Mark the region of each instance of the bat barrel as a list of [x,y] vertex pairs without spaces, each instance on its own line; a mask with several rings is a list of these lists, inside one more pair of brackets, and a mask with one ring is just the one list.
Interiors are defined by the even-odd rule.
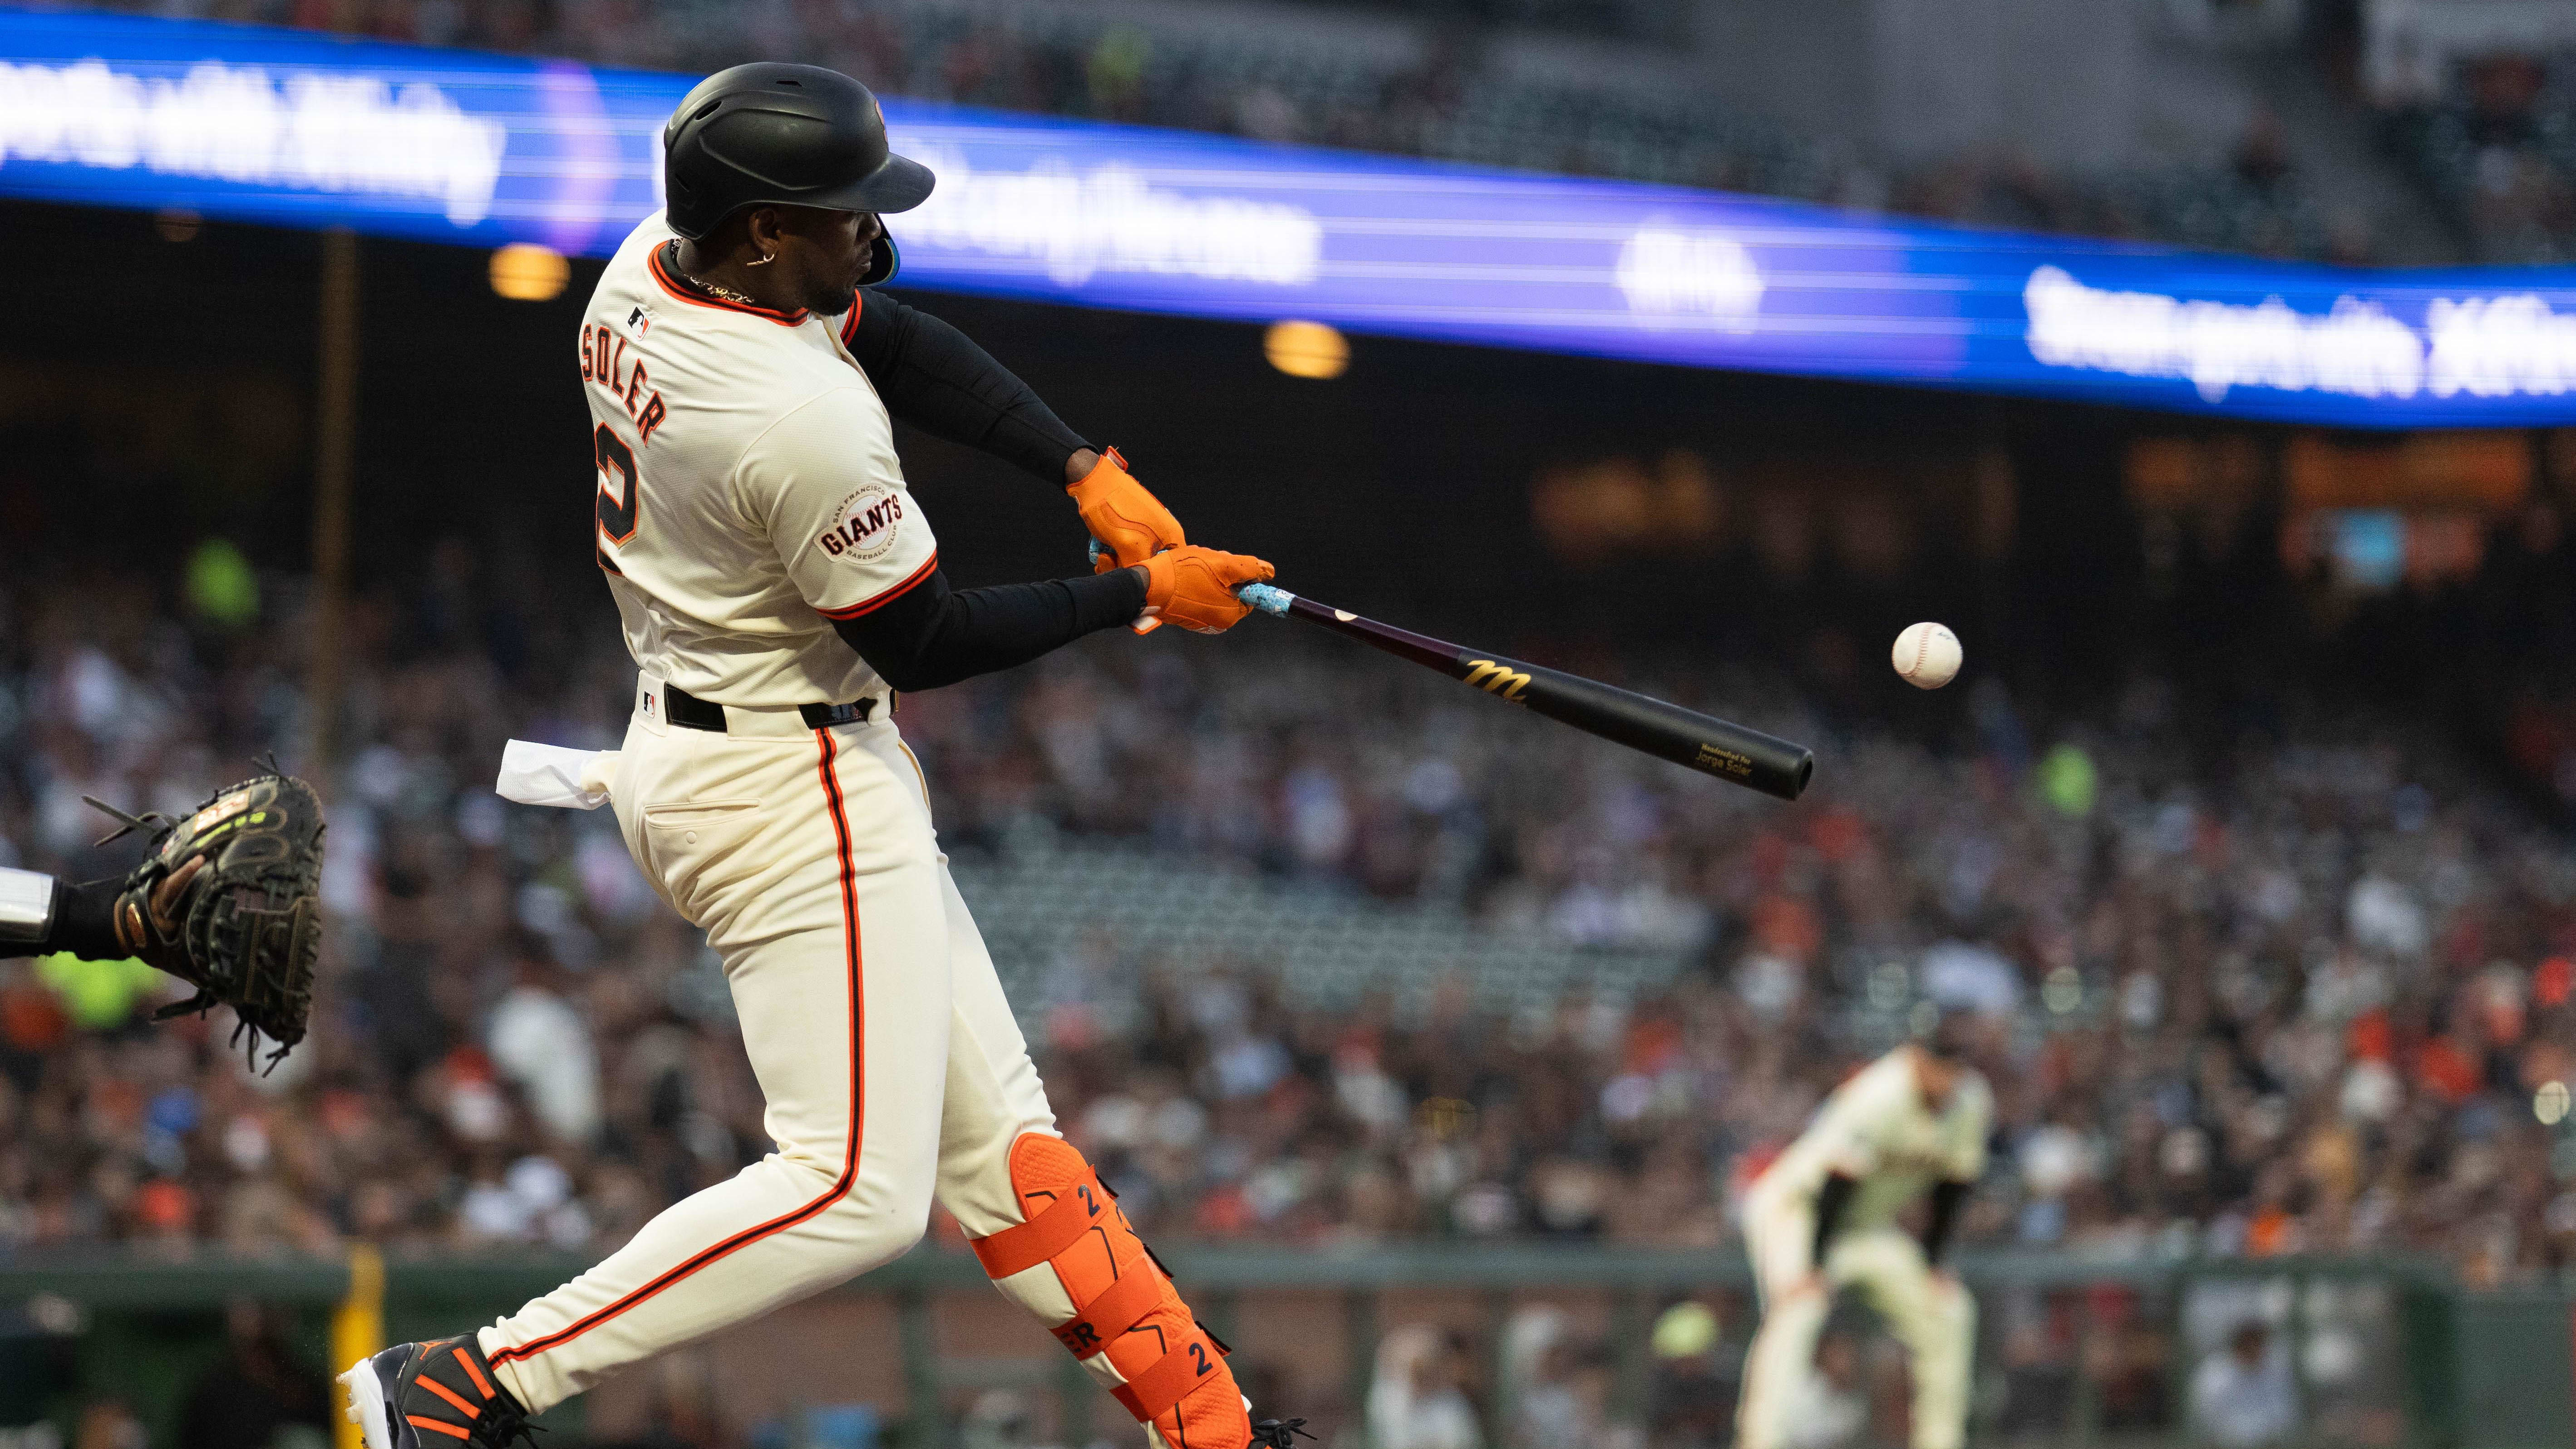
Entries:
[[1473,653],[1449,643],[1326,606],[1266,583],[1238,587],[1237,596],[1259,612],[1307,620],[1409,661],[1429,667],[1544,716],[1667,761],[1786,800],[1797,800],[1812,778],[1814,758],[1806,747],[1660,700],[1559,671]]
[[[1540,714],[1656,757],[1785,800],[1796,800],[1811,780],[1815,758],[1807,747],[1661,700],[1558,671],[1506,661],[1478,661],[1503,667],[1501,691],[1468,673],[1466,681],[1502,694]],[[1511,677],[1526,674],[1529,681],[1512,694]]]

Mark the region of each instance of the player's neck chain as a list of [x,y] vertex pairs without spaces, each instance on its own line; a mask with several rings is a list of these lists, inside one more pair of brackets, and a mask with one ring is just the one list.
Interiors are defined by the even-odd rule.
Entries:
[[762,307],[767,306],[747,293],[708,281],[680,267],[678,247],[674,245],[670,254],[671,269],[689,284],[720,299],[747,306]]
[[683,278],[699,288],[722,299],[750,306],[765,306],[747,293],[707,281],[692,273],[682,271]]

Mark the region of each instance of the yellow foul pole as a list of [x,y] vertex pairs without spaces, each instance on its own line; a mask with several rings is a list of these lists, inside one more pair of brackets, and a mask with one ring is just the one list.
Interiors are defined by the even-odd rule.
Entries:
[[[358,1243],[349,1250],[350,1283],[348,1295],[335,1311],[330,1325],[330,1362],[335,1374],[384,1348],[383,1301],[385,1280],[382,1253],[371,1244]],[[344,1412],[333,1416],[335,1449],[364,1449],[361,1428]],[[338,1406],[346,1411],[345,1397]],[[335,1394],[346,1394],[335,1386]]]

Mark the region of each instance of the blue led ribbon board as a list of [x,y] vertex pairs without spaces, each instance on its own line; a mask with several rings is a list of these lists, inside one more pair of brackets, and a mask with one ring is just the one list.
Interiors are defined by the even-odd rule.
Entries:
[[[1696,366],[1977,390],[2281,421],[2383,428],[2576,424],[2576,269],[2358,270],[1880,219],[1815,206],[1673,188],[1560,178],[888,100],[895,143],[940,173],[932,201],[893,220],[909,286],[1208,318],[1318,320],[1361,332]],[[521,240],[601,256],[658,204],[659,126],[694,78],[213,23],[74,12],[0,10],[0,194],[486,246]]]

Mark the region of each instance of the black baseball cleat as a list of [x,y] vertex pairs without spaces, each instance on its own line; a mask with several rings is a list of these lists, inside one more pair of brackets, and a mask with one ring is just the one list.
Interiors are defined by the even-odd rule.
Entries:
[[527,1412],[495,1378],[474,1334],[449,1339],[396,1345],[358,1363],[339,1378],[350,1396],[346,1416],[361,1429],[366,1449],[505,1449],[517,1442],[535,1443]]
[[1304,1419],[1296,1418],[1283,1421],[1270,1419],[1256,1421],[1251,1428],[1251,1443],[1271,1449],[1294,1449],[1294,1440],[1299,1437],[1311,1439],[1316,1437],[1303,1431]]

